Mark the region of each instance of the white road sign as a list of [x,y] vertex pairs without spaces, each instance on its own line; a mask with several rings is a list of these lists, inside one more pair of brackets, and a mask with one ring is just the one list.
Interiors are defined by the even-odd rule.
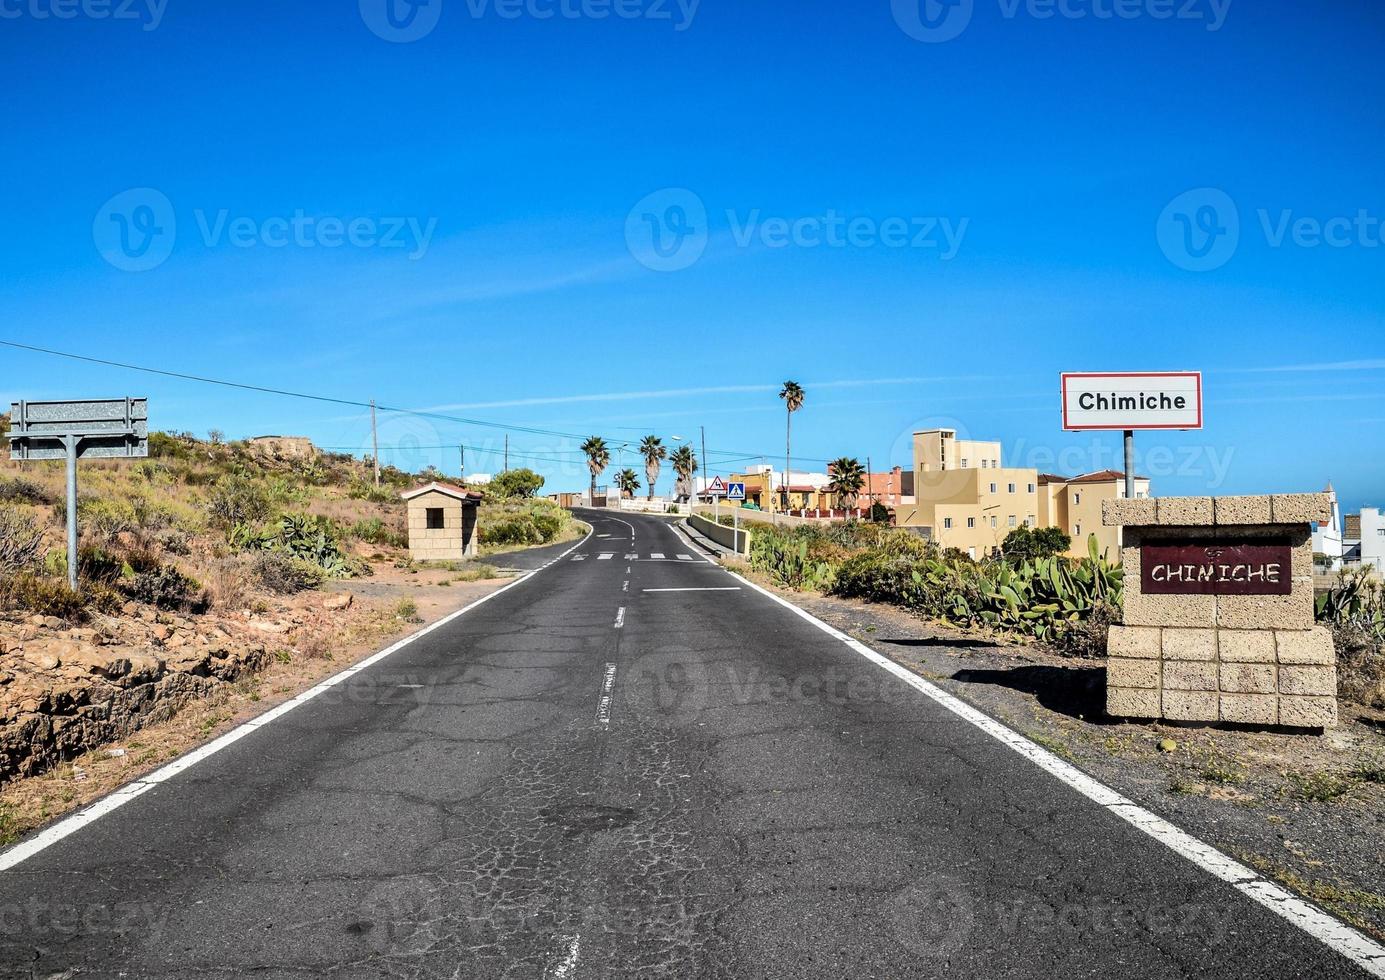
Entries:
[[1061,378],[1063,422],[1064,430],[1183,430],[1202,429],[1203,423],[1202,377],[1200,372],[1131,372],[1127,373],[1064,373]]

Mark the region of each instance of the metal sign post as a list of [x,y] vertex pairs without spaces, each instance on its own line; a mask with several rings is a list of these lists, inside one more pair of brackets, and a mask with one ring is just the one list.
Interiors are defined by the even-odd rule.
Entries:
[[75,592],[78,585],[77,461],[82,458],[142,458],[148,456],[147,398],[125,398],[121,399],[50,402],[21,401],[12,404],[10,438],[12,461],[66,460],[67,511],[66,516],[68,581]]
[[740,503],[746,499],[746,487],[744,482],[733,482],[728,484],[727,495],[728,501],[738,501],[733,510],[733,524],[735,535],[734,540],[739,541],[739,514],[741,507]]
[[719,523],[719,502],[722,496],[726,495],[726,486],[718,475],[706,489],[706,493],[713,498],[714,518],[714,523]]

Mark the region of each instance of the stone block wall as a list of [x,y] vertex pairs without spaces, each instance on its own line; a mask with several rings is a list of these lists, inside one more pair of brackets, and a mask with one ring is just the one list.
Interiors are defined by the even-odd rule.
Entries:
[[[1108,640],[1107,709],[1111,716],[1179,721],[1222,722],[1321,729],[1337,724],[1336,659],[1330,631],[1315,625],[1310,521],[1330,520],[1330,501],[1323,493],[1259,497],[1122,499],[1105,502],[1104,523],[1125,527],[1122,554],[1125,573],[1124,625],[1111,628]],[[1290,595],[1146,595],[1141,592],[1141,547],[1146,541],[1173,542],[1204,538],[1216,532],[1239,541],[1288,540],[1292,556]]]

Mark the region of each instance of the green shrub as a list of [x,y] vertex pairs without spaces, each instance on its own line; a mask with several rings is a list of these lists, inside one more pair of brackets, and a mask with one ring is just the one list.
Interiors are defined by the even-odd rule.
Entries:
[[546,513],[537,513],[532,515],[533,522],[540,534],[542,541],[546,543],[553,540],[559,536],[564,524],[558,516]]
[[361,480],[353,481],[348,490],[348,498],[375,503],[399,503],[398,491],[386,486],[376,487],[371,483]]
[[0,603],[5,609],[58,617],[73,622],[82,622],[86,617],[85,600],[80,594],[71,590],[64,581],[28,572],[0,577]]
[[43,532],[32,518],[9,506],[0,506],[0,572],[14,572],[36,567],[43,552]]
[[134,601],[149,604],[164,610],[203,612],[207,607],[208,601],[199,584],[172,565],[164,565],[152,570],[145,571],[121,580],[118,586],[121,593]]
[[125,562],[119,557],[100,547],[89,544],[84,544],[79,547],[78,569],[79,577],[84,581],[110,585],[120,580],[127,569]]
[[264,551],[254,556],[251,567],[254,574],[264,588],[276,594],[287,595],[321,587],[327,577],[325,570],[317,565],[282,551]]
[[1095,537],[1089,539],[1089,557],[1078,562],[1061,556],[1011,564],[1005,561],[976,562],[964,555],[944,553],[908,532],[853,522],[840,525],[761,528],[751,538],[751,564],[785,586],[895,604],[961,628],[984,627],[1051,640],[1092,617],[1102,603],[1118,609],[1123,596],[1121,570],[1097,556]]
[[1032,560],[1066,554],[1072,546],[1071,536],[1058,527],[1033,528],[1026,526],[1020,526],[1009,532],[1001,545],[1002,552],[1007,560],[1015,564],[1027,560]]
[[47,506],[55,503],[55,498],[41,485],[33,481],[18,477],[11,478],[0,478],[0,502],[15,503],[22,503]]
[[501,498],[517,498],[526,499],[535,497],[544,484],[544,478],[527,467],[502,472],[496,475],[485,488],[486,495]]
[[513,517],[481,530],[480,537],[481,543],[497,545],[522,545],[539,544],[545,540],[543,534],[531,516],[526,514]]
[[297,514],[283,516],[274,527],[263,528],[245,524],[236,525],[228,535],[231,545],[241,550],[270,550],[281,551],[317,566],[332,578],[348,578],[371,573],[368,565],[352,558],[343,551],[338,538],[339,530],[327,517]]
[[[83,499],[79,497],[78,508],[78,522],[85,533],[102,539],[108,539],[136,530],[140,525],[133,503],[129,500],[100,497]],[[55,513],[60,513],[60,522],[66,522],[66,505],[64,501],[55,507]]]
[[353,538],[372,544],[394,547],[406,547],[408,543],[407,534],[396,530],[379,518],[359,519],[351,528],[349,532]]
[[271,505],[268,492],[261,482],[241,474],[231,474],[220,478],[212,491],[207,506],[208,516],[214,525],[228,530],[240,524],[251,524],[264,520],[270,515]]

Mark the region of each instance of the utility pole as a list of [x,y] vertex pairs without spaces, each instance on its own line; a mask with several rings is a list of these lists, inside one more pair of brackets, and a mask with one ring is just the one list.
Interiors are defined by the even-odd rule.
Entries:
[[[704,487],[706,486],[708,461],[706,453],[705,434],[705,426],[700,426],[701,445],[702,453],[702,467],[704,474]],[[693,508],[696,503],[695,482],[694,482],[694,488]]]
[[509,438],[507,432],[504,437],[504,471],[509,472],[509,467],[508,459],[509,451]]
[[465,446],[461,445],[459,448],[459,470],[461,483],[465,485]]
[[867,462],[867,494],[870,505],[869,510],[873,511],[873,507],[875,502],[873,492],[873,479],[871,459],[868,453]]
[[370,405],[371,409],[372,438],[373,456],[374,484],[377,489],[380,485],[380,472],[378,438],[378,433],[375,402],[372,398]]

